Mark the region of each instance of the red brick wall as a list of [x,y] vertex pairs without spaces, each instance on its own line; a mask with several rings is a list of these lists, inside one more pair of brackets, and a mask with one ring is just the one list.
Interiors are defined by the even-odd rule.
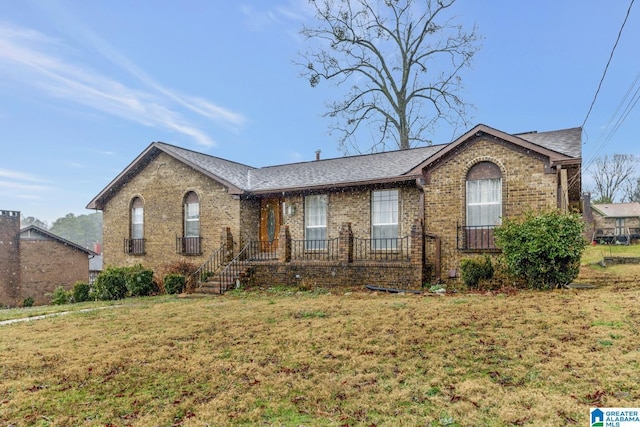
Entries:
[[0,307],[21,305],[19,300],[20,292],[20,264],[19,251],[20,243],[19,239],[20,221],[20,213],[16,211],[0,211]]
[[89,262],[87,254],[62,243],[52,240],[21,240],[20,249],[21,279],[21,287],[20,304],[26,297],[33,297],[36,305],[48,304],[51,300],[51,295],[56,288],[61,286],[68,290],[72,289],[75,282],[79,281],[88,282],[89,278]]

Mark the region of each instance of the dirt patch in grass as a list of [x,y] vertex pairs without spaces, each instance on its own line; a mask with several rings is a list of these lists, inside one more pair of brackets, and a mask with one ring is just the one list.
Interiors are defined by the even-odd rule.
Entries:
[[240,293],[212,298],[147,300],[142,304],[75,314],[2,327],[0,338],[0,424],[22,426],[221,426],[225,425],[344,426],[440,426],[587,425],[590,406],[632,407],[640,400],[639,291],[634,287],[610,286],[598,289],[500,294],[466,294],[432,297],[355,292],[348,295],[326,294]]

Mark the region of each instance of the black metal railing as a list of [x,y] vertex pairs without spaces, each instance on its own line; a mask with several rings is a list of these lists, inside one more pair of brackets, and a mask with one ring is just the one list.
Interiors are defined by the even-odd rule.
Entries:
[[275,239],[270,241],[260,240],[253,240],[248,243],[245,253],[249,260],[278,260],[278,241],[279,240]]
[[198,287],[200,287],[201,283],[211,277],[215,275],[218,270],[223,266],[226,260],[226,253],[224,245],[221,245],[217,250],[213,252],[210,256],[193,274],[194,280]]
[[410,259],[409,236],[394,238],[360,238],[354,237],[354,260],[361,261],[406,261]]
[[484,226],[457,226],[457,249],[462,250],[475,250],[494,251],[499,249],[495,245],[495,241],[494,234],[495,226],[491,225]]
[[141,255],[145,254],[146,239],[124,239],[124,253],[131,255]]
[[202,237],[182,237],[176,236],[176,253],[184,255],[202,255]]
[[307,240],[291,240],[291,259],[298,261],[318,260],[325,261],[330,261],[337,260],[339,255],[339,241],[338,237],[333,239]]
[[227,291],[231,287],[235,287],[238,282],[246,272],[250,266],[251,260],[255,259],[262,248],[253,241],[251,241],[234,257],[232,261],[227,264],[220,272],[217,276],[219,283],[219,291],[221,294]]

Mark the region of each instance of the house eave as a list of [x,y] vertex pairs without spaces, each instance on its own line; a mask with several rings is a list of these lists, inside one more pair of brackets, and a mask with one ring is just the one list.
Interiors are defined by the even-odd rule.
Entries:
[[314,186],[294,187],[279,188],[259,190],[248,192],[244,194],[255,196],[282,195],[293,193],[316,192],[339,189],[363,187],[373,187],[377,185],[384,185],[398,183],[415,182],[423,176],[419,174],[417,175],[410,175],[371,180],[359,181],[352,181],[326,184]]

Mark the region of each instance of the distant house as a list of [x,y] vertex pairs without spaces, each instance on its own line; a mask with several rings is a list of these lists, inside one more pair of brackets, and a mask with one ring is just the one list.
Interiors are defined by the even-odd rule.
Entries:
[[496,253],[492,230],[505,217],[514,217],[531,210],[580,210],[581,183],[581,128],[538,133],[510,134],[479,124],[451,143],[404,150],[257,168],[160,142],[152,143],[87,204],[87,208],[103,210],[103,249],[105,266],[125,266],[140,263],[160,273],[170,264],[183,260],[202,267],[195,280],[220,291],[241,281],[266,285],[288,284],[330,286],[370,284],[390,288],[421,288],[426,282],[457,280],[461,258],[481,253]]
[[94,252],[62,238],[48,231],[33,225],[20,230],[20,213],[16,211],[0,211],[0,306],[19,306],[26,298],[31,297],[37,305],[50,303],[52,292],[60,286],[70,290],[76,281],[89,282],[89,260],[96,255]]
[[640,203],[634,202],[630,203],[591,204],[591,210],[593,221],[593,232],[592,241],[600,243],[628,243],[632,240],[636,240],[640,239]]

